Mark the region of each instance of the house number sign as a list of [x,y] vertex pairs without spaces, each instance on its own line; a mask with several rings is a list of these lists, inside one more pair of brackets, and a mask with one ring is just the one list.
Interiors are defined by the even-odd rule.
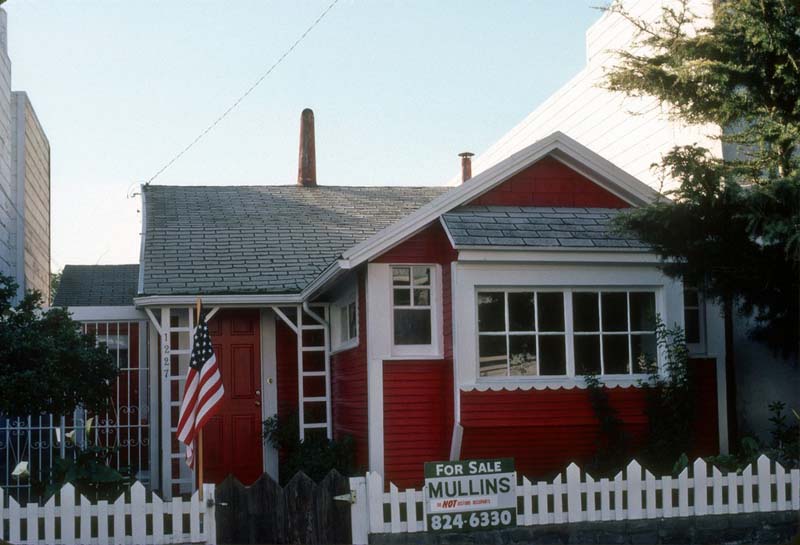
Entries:
[[472,460],[437,462],[429,462],[424,465],[427,531],[451,531],[500,528],[515,525],[517,512],[516,477],[513,458]]
[[161,341],[162,349],[162,360],[161,364],[163,377],[165,378],[169,378],[171,370],[171,355],[170,353],[171,349],[170,344],[170,333],[163,333]]

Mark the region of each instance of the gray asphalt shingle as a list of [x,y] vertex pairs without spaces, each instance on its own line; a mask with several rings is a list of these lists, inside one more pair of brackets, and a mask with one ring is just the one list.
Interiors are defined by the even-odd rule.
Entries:
[[144,295],[214,294],[235,293],[297,293],[310,283],[344,251],[431,201],[449,188],[438,187],[366,187],[320,186],[313,188],[294,186],[156,186],[145,186]]
[[137,289],[139,265],[135,264],[123,265],[66,265],[63,270],[61,280],[52,306],[68,307],[79,306],[125,306],[132,305]]
[[537,207],[463,206],[443,215],[445,225],[456,246],[539,247],[592,248],[597,247],[619,249],[644,248],[648,247],[634,237],[616,232],[610,221],[620,213],[620,209],[592,208],[563,208]]

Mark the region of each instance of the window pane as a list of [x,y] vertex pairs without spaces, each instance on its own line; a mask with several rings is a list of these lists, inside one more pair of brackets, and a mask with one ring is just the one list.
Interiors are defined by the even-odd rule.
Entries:
[[540,361],[540,375],[566,375],[565,335],[544,335],[539,337]]
[[683,293],[684,295],[684,305],[686,306],[697,307],[699,304],[699,299],[698,290],[691,288],[686,288]]
[[603,335],[603,348],[604,374],[625,374],[629,373],[629,360],[628,339],[628,335]]
[[413,282],[415,286],[426,286],[430,285],[430,267],[413,266]]
[[564,331],[564,318],[563,293],[557,292],[541,292],[537,294],[538,302],[538,309],[539,331],[551,331],[560,332]]
[[394,289],[394,306],[405,306],[410,305],[410,289]]
[[700,328],[699,309],[687,309],[684,311],[685,327],[685,341],[688,343],[700,343]]
[[504,300],[504,294],[501,292],[482,292],[478,294],[478,329],[481,332],[494,331],[505,331]]
[[656,318],[655,307],[655,294],[651,292],[632,292],[629,294],[630,300],[630,309],[631,331],[654,331]]
[[479,358],[480,376],[507,376],[507,369],[506,337],[503,335],[479,335]]
[[430,306],[430,289],[414,289],[414,306]]
[[600,347],[600,340],[599,335],[575,335],[574,340],[575,366],[576,374],[580,375],[593,374],[601,374]]
[[511,292],[508,294],[509,314],[509,331],[535,331],[534,292]]
[[410,285],[410,267],[392,267],[393,277],[393,284],[397,286],[406,286]]
[[340,343],[349,339],[348,334],[348,322],[349,320],[347,306],[339,310],[340,321],[339,322],[340,332],[339,336]]
[[357,337],[357,321],[356,304],[352,302],[348,307],[348,331],[350,339]]
[[513,335],[509,337],[510,355],[509,359],[511,375],[525,376],[538,375],[536,353],[536,347],[535,336],[531,335]]
[[599,331],[599,318],[598,293],[581,293],[575,292],[572,297],[573,303],[573,310],[574,330],[581,332],[592,332]]
[[[631,344],[633,355],[634,372],[639,373],[645,373],[649,372],[648,365],[654,364],[657,360],[656,338],[655,335],[632,335],[631,340]],[[640,361],[644,357],[644,362]]]
[[604,292],[602,295],[602,331],[627,331],[627,296],[625,292]]
[[431,343],[431,313],[430,309],[394,309],[394,339],[396,345],[427,345]]

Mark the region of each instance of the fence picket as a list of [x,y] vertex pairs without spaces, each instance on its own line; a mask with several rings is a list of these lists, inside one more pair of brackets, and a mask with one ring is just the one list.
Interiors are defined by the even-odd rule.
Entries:
[[610,483],[607,478],[603,478],[600,480],[601,502],[601,520],[607,521],[612,519],[612,514],[610,504]]
[[413,489],[406,489],[404,495],[405,493],[406,516],[407,520],[408,532],[414,532],[418,531],[417,524],[416,495],[416,491]]
[[657,518],[657,484],[654,475],[649,471],[645,469],[645,484],[646,518],[650,519]]
[[668,476],[664,476],[661,478],[662,504],[662,516],[665,518],[669,518],[674,516],[673,496],[672,492],[673,490],[672,478]]
[[352,543],[355,545],[367,545],[369,530],[369,514],[367,496],[367,480],[363,477],[350,478],[349,481],[351,492],[355,497],[355,502],[351,506],[351,525]]
[[113,504],[113,536],[115,545],[125,545],[125,540],[126,527],[125,522],[125,495],[123,492]]
[[567,520],[570,522],[580,522],[584,520],[584,514],[582,510],[581,494],[580,490],[581,472],[579,467],[573,462],[568,466],[566,471],[567,487],[567,495],[568,507]]
[[98,501],[98,541],[101,543],[106,543],[109,537],[108,526],[108,502],[104,500]]
[[733,514],[739,512],[738,489],[739,477],[736,472],[729,472],[727,476],[728,498],[728,513]]
[[145,543],[146,527],[145,511],[146,499],[146,492],[144,486],[139,482],[135,482],[130,491],[131,501],[131,520],[133,543]]
[[61,536],[61,540],[66,543],[71,543],[75,538],[75,489],[72,484],[68,483],[61,488],[60,492]]
[[713,488],[712,511],[715,515],[727,513],[727,507],[723,501],[723,492],[724,478],[721,472],[717,467],[712,465],[712,478]]
[[643,518],[642,511],[642,483],[641,479],[642,469],[636,460],[632,460],[626,468],[626,473],[628,492],[627,496],[628,500],[628,518],[633,520]]
[[35,503],[28,503],[25,508],[27,524],[27,534],[26,543],[37,543],[39,539],[38,532],[39,506]]
[[759,511],[766,512],[770,510],[771,506],[771,473],[770,469],[771,461],[766,455],[762,454],[757,461],[757,469],[758,473],[757,478]]
[[697,458],[693,465],[694,493],[694,515],[703,515],[707,514],[707,469],[705,461],[701,458]]
[[785,469],[783,467],[779,462],[775,462],[776,492],[776,510],[780,511],[787,509],[786,492],[786,486],[787,482]]
[[215,544],[217,533],[216,520],[214,508],[216,501],[216,495],[215,497],[216,487],[212,484],[204,484],[204,496],[207,500],[204,505],[203,534],[203,538],[207,544]]
[[174,496],[171,500],[171,514],[172,528],[171,535],[178,537],[182,536],[184,532],[183,525],[183,502],[181,496]]
[[21,514],[20,506],[14,498],[9,497],[9,541],[12,543],[19,542],[21,538],[20,535],[20,524]]
[[753,484],[752,465],[748,465],[744,470],[742,474],[743,492],[743,512],[749,513],[754,511],[753,496]]
[[624,520],[624,507],[623,502],[624,486],[622,472],[619,472],[614,478],[614,520]]
[[191,542],[196,542],[200,540],[200,508],[199,491],[195,491],[191,498],[189,509],[190,518],[189,521],[190,528],[189,529]]
[[564,492],[564,488],[562,482],[562,475],[558,474],[553,481],[552,485],[553,501],[554,508],[553,511],[553,521],[556,523],[566,522],[563,511],[562,496]]
[[369,510],[370,529],[370,533],[384,533],[383,501],[380,500],[383,496],[383,479],[381,475],[375,472],[369,472],[366,477],[367,483],[367,494]]
[[390,517],[391,533],[398,533],[401,531],[400,508],[399,491],[396,485],[390,482],[390,489],[389,493],[390,499]]
[[586,476],[586,495],[587,515],[586,519],[589,521],[593,521],[597,520],[597,511],[595,503],[597,489],[597,485],[592,476],[587,473]]
[[6,539],[5,531],[4,516],[4,504],[5,496],[4,492],[2,488],[0,488],[0,540]]
[[680,517],[685,517],[690,515],[689,507],[689,489],[688,466],[682,470],[678,477],[678,512]]
[[523,520],[524,525],[533,525],[534,523],[532,489],[532,485],[530,481],[527,477],[523,477],[523,504],[524,516]]
[[91,538],[91,523],[92,519],[91,512],[91,502],[84,496],[80,494],[80,513],[79,517],[80,525],[80,537],[81,543],[88,543]]
[[552,521],[551,515],[548,508],[548,485],[543,481],[537,482],[538,510],[539,524],[550,524]]
[[791,487],[790,491],[792,504],[792,509],[796,510],[800,510],[800,469],[791,469]]
[[44,505],[44,540],[48,543],[55,543],[56,539],[56,496],[50,496],[50,498]]

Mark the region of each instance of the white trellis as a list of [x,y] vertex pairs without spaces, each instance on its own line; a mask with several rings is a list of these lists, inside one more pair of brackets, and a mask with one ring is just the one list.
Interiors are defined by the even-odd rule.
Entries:
[[[574,463],[550,482],[533,482],[523,477],[517,488],[518,505],[517,526],[525,526],[593,521],[612,521],[762,512],[800,510],[800,469],[787,470],[762,454],[755,465],[749,465],[740,473],[724,473],[698,458],[690,468],[685,468],[677,477],[667,476],[656,477],[634,460],[612,479],[596,479],[584,472]],[[370,472],[364,477],[350,478],[351,493],[356,498],[351,510],[353,544],[366,544],[369,533],[409,533],[426,531],[425,490],[400,490],[391,482],[387,493],[381,474]]]
[[112,502],[104,501],[92,502],[77,494],[71,483],[66,485],[58,492],[58,503],[54,495],[43,506],[33,502],[22,506],[0,488],[0,537],[15,545],[112,545],[137,545],[175,543],[191,543],[212,545],[216,543],[216,530],[214,508],[214,485],[204,485],[204,499],[200,500],[197,492],[188,499],[177,497],[165,502],[155,494],[148,494],[141,483],[136,482],[130,490]]

